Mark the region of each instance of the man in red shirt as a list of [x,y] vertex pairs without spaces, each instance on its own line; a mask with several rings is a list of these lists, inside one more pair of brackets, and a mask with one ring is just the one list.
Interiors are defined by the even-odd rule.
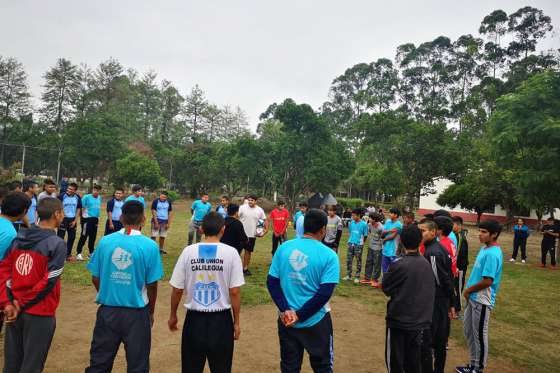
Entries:
[[273,227],[272,244],[272,255],[274,255],[279,245],[283,243],[287,238],[286,234],[287,230],[288,222],[290,219],[290,215],[288,211],[285,207],[285,203],[283,201],[279,201],[276,208],[270,213],[269,218]]
[[449,255],[451,259],[452,263],[452,272],[454,278],[458,277],[459,272],[457,266],[457,250],[455,245],[449,237],[449,235],[453,228],[453,223],[450,217],[442,216],[437,216],[434,220],[438,228],[438,240],[441,245],[445,248]]

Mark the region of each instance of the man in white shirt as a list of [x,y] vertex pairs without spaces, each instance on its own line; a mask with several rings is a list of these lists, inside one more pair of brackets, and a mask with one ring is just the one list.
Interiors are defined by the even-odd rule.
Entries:
[[251,260],[251,255],[255,248],[256,238],[265,236],[268,231],[268,223],[266,215],[263,209],[257,205],[257,197],[254,195],[249,195],[247,198],[248,203],[243,205],[239,209],[239,219],[242,223],[248,240],[246,247],[244,248],[243,265],[243,272],[246,277],[252,275],[248,268]]
[[211,372],[231,372],[234,343],[240,336],[240,288],[244,283],[241,260],[236,249],[220,242],[224,229],[224,219],[219,213],[209,212],[202,221],[202,230],[205,236],[203,242],[190,245],[184,249],[177,262],[170,281],[172,287],[171,310],[168,326],[171,331],[178,331],[177,310],[184,292],[187,312],[182,333],[181,358],[183,372],[203,372],[207,359]]

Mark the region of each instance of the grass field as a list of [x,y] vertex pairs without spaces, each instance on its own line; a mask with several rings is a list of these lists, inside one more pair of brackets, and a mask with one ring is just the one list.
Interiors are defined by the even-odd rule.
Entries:
[[[535,266],[540,261],[540,235],[530,236],[528,244],[528,265],[507,263],[511,255],[512,235],[508,233],[503,233],[500,240],[504,254],[504,271],[502,283],[490,324],[490,358],[500,358],[508,361],[522,371],[533,372],[560,372],[560,345],[558,345],[560,308],[560,272],[547,269],[540,269]],[[247,283],[242,289],[242,304],[246,306],[271,303],[265,284],[267,271],[271,260],[271,238],[268,236],[258,240],[251,267],[253,276],[246,278]],[[178,256],[186,243],[188,222],[190,218],[186,202],[175,203],[175,216],[165,248],[170,253],[163,257],[166,279],[168,279]],[[384,316],[387,298],[379,291],[363,285],[355,285],[351,283],[341,283],[336,290],[337,297],[347,298],[363,303],[371,313]],[[73,263],[66,265],[62,283],[82,286],[90,286],[90,274],[85,268],[85,263]],[[479,246],[476,227],[469,227],[470,264],[473,264]],[[454,321],[452,325],[452,336],[458,343],[465,344],[460,321]],[[340,251],[341,273],[345,275],[346,229]],[[100,221],[99,237],[102,237],[105,220],[104,215]],[[143,232],[149,235],[149,227],[145,227]],[[293,230],[289,230],[289,235],[293,236]]]

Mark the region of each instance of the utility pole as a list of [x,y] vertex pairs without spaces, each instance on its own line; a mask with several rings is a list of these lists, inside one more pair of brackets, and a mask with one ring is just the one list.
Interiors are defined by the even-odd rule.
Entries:
[[22,178],[25,178],[25,166],[26,150],[26,146],[27,145],[23,144],[22,162],[21,170],[22,174]]
[[62,149],[63,148],[59,147],[58,155],[57,168],[56,180],[57,186],[60,182],[60,178],[61,160]]

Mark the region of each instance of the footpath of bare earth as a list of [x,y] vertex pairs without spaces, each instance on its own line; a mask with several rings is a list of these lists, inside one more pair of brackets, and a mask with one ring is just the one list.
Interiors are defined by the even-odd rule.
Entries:
[[[335,297],[331,304],[335,335],[335,372],[348,372],[371,373],[385,371],[384,360],[385,322],[383,318],[370,312],[365,305],[342,297]],[[94,302],[95,294],[92,286],[77,286],[67,285],[63,287],[61,304],[57,314],[58,323],[56,332],[45,369],[46,373],[83,372],[89,361],[89,349],[97,306]],[[276,311],[272,305],[247,306],[242,308],[241,338],[235,347],[233,371],[244,373],[279,372],[279,349],[276,325]],[[172,333],[167,329],[167,322],[170,287],[166,281],[160,284],[159,297],[153,334],[151,358],[151,372],[180,372],[180,332]],[[467,352],[451,340],[447,364],[449,372],[458,364],[464,363]],[[487,372],[521,372],[505,362],[492,360]],[[122,345],[114,364],[113,372],[126,372],[124,350]],[[302,372],[312,372],[305,356]],[[453,327],[457,328],[461,327],[460,322],[454,322]]]

